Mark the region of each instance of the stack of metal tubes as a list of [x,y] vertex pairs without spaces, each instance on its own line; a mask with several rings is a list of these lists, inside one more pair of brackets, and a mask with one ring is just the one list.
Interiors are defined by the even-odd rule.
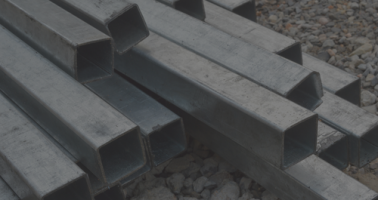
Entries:
[[377,193],[342,172],[349,164],[362,168],[378,157],[378,117],[360,108],[360,79],[302,52],[300,44],[256,23],[255,1],[249,0],[0,0],[0,200],[56,200],[65,199],[80,200],[125,199],[122,188],[152,169],[180,154],[186,149],[186,134],[200,141],[244,173],[283,200],[312,199],[369,200],[378,199]]

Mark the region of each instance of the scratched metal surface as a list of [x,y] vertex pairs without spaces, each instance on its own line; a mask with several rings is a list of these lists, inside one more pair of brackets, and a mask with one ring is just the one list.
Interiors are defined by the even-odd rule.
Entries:
[[137,5],[135,4],[129,3],[125,0],[50,0],[75,15],[104,33],[112,37],[115,50],[119,53],[124,53],[133,46],[141,41],[149,35],[149,32],[144,21],[144,19]]
[[18,0],[1,0],[0,15],[0,22],[15,34],[56,64],[56,65],[76,79],[82,82],[93,80],[111,75],[113,68],[113,52],[111,44],[111,39],[106,35],[86,23],[53,3],[45,0],[32,0],[28,1]]
[[2,127],[0,131],[0,175],[13,190],[21,199],[44,199],[49,200],[60,195],[59,199],[88,200],[92,199],[89,188],[88,176],[81,170],[52,143],[17,110],[7,99],[0,95],[0,126]]
[[[314,152],[316,144],[317,116],[313,113],[297,105],[210,61],[187,50],[155,34],[151,34],[147,39],[136,46],[127,54],[117,57],[115,67],[118,71],[126,75],[165,98],[174,104],[231,138],[238,143],[266,159],[274,165],[281,167],[287,167]],[[299,142],[303,146],[298,146],[296,142],[291,143],[291,138]],[[306,132],[306,135],[301,134]]]
[[150,30],[220,65],[276,93],[288,98],[301,105],[309,109],[315,109],[321,102],[322,88],[318,73],[305,68],[255,45],[247,43],[213,27],[207,24],[169,7],[163,4],[149,0],[129,0],[129,2],[139,3],[138,4],[146,20],[147,25]]
[[349,136],[351,156],[350,154],[351,163],[356,166],[361,167],[367,164],[378,156],[378,117],[339,97],[329,92],[325,92],[323,98],[323,104],[316,109],[315,111],[323,122],[337,130]]
[[0,26],[0,36],[1,40],[0,47],[0,89],[30,116],[58,142],[97,176],[101,180],[105,183],[111,183],[123,178],[144,165],[145,161],[139,130],[135,124],[72,78],[4,28]]

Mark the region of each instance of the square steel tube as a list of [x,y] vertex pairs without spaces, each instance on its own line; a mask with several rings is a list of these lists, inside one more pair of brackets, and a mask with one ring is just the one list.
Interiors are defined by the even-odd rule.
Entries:
[[20,200],[20,199],[14,192],[0,176],[0,200]]
[[265,159],[277,167],[286,168],[315,152],[317,132],[317,115],[258,85],[218,65],[155,34],[152,34],[126,54],[116,57],[115,66],[116,70],[155,92],[192,115],[229,137],[239,144]]
[[313,200],[378,200],[378,194],[356,180],[350,177],[317,156],[311,155],[294,165],[285,170],[280,169],[253,153],[248,148],[244,148],[222,133],[214,129],[177,107],[170,103],[166,100],[143,87],[143,91],[151,95],[161,103],[183,118],[187,133],[201,142],[242,172],[273,193],[282,200],[304,200],[308,199]]
[[152,155],[151,151],[148,147],[146,138],[144,136],[143,141],[145,145],[145,149],[146,153],[145,153],[147,158],[146,161],[146,165],[145,165],[141,168],[129,176],[124,179],[119,181],[120,185],[124,188],[129,183],[133,181],[137,178],[145,174],[150,171],[153,167],[151,155]]
[[334,129],[327,125],[322,122],[318,122],[318,129],[317,148],[315,154],[335,167],[341,170],[345,169],[349,164],[349,140],[348,136]]
[[62,69],[80,82],[85,82],[105,77],[111,75],[113,71],[113,51],[110,37],[97,30],[86,23],[48,0],[0,0],[0,22],[8,29]]
[[326,124],[339,131],[349,136],[350,158],[350,163],[358,167],[362,167],[378,157],[378,117],[355,105],[329,92],[324,92],[323,100],[323,104],[314,111],[318,114],[320,119]]
[[151,151],[152,163],[156,166],[170,159],[183,152],[186,148],[186,138],[181,118],[157,102],[149,96],[145,94],[126,80],[115,73],[112,77],[98,81],[85,84],[89,89],[113,107],[140,127],[142,135],[145,137],[148,147]]
[[125,52],[148,36],[149,32],[142,15],[137,5],[135,4],[128,3],[124,0],[50,0],[60,6],[99,30],[108,35],[113,39],[113,44],[116,51],[121,54]]
[[4,96],[0,94],[0,152],[0,175],[5,181],[21,199],[40,200],[61,200],[65,199],[76,200],[89,200],[93,199],[89,189],[88,176],[67,157],[52,143],[18,111],[18,109],[7,100]]
[[356,105],[360,105],[360,88],[361,82],[359,78],[337,68],[308,54],[301,52],[301,45],[294,40],[249,20],[237,15],[209,2],[204,1],[204,4],[207,17],[206,17],[205,22],[223,31],[241,39],[247,42],[261,47],[269,51],[277,54],[287,59],[302,65],[307,68],[319,72],[323,85],[324,89],[337,95],[347,100]]
[[248,19],[252,21],[257,22],[256,11],[255,0],[206,0],[229,11]]
[[203,2],[203,0],[158,0],[158,1],[171,7],[187,14],[200,20],[204,20],[206,16],[205,17],[205,12]]
[[96,196],[95,195],[95,200],[125,200],[125,196],[123,192],[122,187],[120,185],[116,185],[101,193]]
[[255,83],[291,100],[300,105],[308,109],[312,110],[321,104],[322,88],[320,78],[318,73],[305,68],[297,64],[287,60],[260,47],[245,42],[203,22],[171,8],[163,4],[150,0],[127,0],[131,2],[139,3],[138,4],[145,17],[148,28],[152,31],[218,64],[242,76]]
[[4,28],[0,27],[0,71],[0,89],[30,116],[58,142],[93,173],[99,179],[106,184],[114,184],[119,180],[124,178],[145,164],[145,158],[139,128],[132,122],[68,75]]

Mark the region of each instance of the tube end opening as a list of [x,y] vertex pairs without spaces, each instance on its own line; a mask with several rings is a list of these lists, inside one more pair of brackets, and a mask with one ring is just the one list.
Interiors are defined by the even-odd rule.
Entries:
[[149,137],[151,148],[151,153],[153,157],[153,164],[156,166],[168,160],[184,151],[186,147],[186,138],[181,120],[180,119],[152,133]]
[[296,125],[285,131],[284,140],[284,148],[283,165],[283,169],[291,166],[302,160],[310,155],[315,152],[316,148],[317,134],[318,127],[317,123],[318,123],[317,115],[314,116],[301,122]]
[[86,82],[106,77],[111,75],[113,71],[113,53],[110,40],[101,41],[93,43],[80,46],[77,51],[77,78],[79,82]]
[[149,32],[142,15],[137,5],[133,5],[130,9],[126,11],[121,15],[116,18],[108,24],[108,29],[112,38],[113,38],[116,51],[120,54],[124,53],[135,45],[139,43],[149,35]]
[[100,148],[99,152],[104,172],[106,178],[108,183],[113,183],[129,175],[143,166],[146,162],[143,150],[144,150],[141,140],[139,130],[135,129],[132,131],[127,133],[113,141]]

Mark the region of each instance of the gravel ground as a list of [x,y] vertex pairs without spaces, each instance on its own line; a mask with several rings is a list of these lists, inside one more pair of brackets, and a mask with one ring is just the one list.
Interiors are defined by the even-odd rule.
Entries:
[[[362,79],[362,105],[364,109],[377,115],[378,77],[378,45],[376,39],[378,32],[377,26],[378,20],[378,1],[368,0],[354,0],[350,1],[332,0],[256,0],[257,7],[258,23],[296,40],[302,43],[302,50],[349,73],[356,75]],[[136,180],[124,190],[128,199],[135,200],[254,200],[279,200],[275,196],[216,155],[197,141],[192,140],[186,153],[162,165]],[[378,172],[378,159],[361,169],[350,166],[343,171],[378,192],[377,176]]]
[[378,47],[376,39],[378,32],[377,26],[378,20],[377,7],[378,9],[378,1],[370,0],[354,0],[350,1],[336,0],[302,0],[298,1],[292,0],[257,0],[257,8],[258,22],[267,27],[294,39],[302,43],[302,51],[306,52],[319,58],[320,59],[361,78],[363,90],[362,93],[362,105],[364,109],[372,113],[377,114],[378,79],[378,69],[377,65],[378,61]]
[[128,200],[219,200],[277,200],[279,199],[257,183],[243,174],[234,167],[225,161],[219,156],[215,154],[196,140],[191,139],[187,151],[180,157],[176,158],[161,165],[151,171],[145,175],[140,177],[124,189]]

